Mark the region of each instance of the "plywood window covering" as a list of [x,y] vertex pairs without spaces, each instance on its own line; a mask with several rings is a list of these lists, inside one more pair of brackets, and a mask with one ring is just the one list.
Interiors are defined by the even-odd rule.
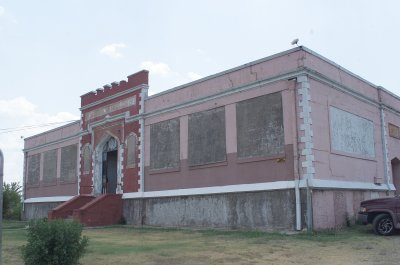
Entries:
[[57,149],[47,151],[43,153],[43,182],[46,183],[52,183],[56,182],[57,178],[57,156],[58,158],[57,152],[58,154]]
[[175,118],[177,119],[173,119],[157,123],[150,126],[150,169],[155,170],[174,169],[179,168],[180,164],[180,122],[179,118]]
[[77,145],[75,144],[64,147],[61,148],[61,165],[60,176],[60,180],[64,182],[70,182],[76,180],[77,174]]
[[36,154],[34,155],[28,156],[28,160],[27,179],[27,184],[30,185],[35,185],[39,183],[40,173],[40,164],[41,154]]
[[226,161],[226,145],[225,112],[225,107],[220,107],[214,109],[190,114],[188,118],[188,160],[189,166],[198,166]]
[[281,93],[273,93],[241,101],[236,104],[237,134],[238,159],[249,159],[253,158],[274,156],[284,154],[284,138],[283,115],[282,100]]

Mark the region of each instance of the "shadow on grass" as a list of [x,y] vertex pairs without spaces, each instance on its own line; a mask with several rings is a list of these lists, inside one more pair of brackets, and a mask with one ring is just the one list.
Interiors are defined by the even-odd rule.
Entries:
[[322,241],[326,242],[333,241],[350,240],[362,237],[376,237],[371,226],[353,225],[353,226],[340,229],[333,229],[313,232],[309,233],[305,231],[284,233],[286,232],[273,232],[253,230],[231,230],[209,229],[170,228],[146,227],[116,226],[114,227],[118,228],[124,227],[122,228],[132,229],[137,233],[142,234],[158,232],[161,233],[177,232],[187,234],[197,233],[203,237],[217,237],[237,239],[262,239],[266,241],[275,240],[288,240],[292,239],[299,240]]

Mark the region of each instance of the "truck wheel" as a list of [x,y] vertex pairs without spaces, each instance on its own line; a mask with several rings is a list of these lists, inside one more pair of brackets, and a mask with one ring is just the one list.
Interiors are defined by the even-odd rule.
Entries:
[[374,219],[372,224],[374,229],[374,232],[379,235],[388,236],[393,234],[395,229],[394,228],[394,224],[392,219],[390,215],[388,214],[378,214]]

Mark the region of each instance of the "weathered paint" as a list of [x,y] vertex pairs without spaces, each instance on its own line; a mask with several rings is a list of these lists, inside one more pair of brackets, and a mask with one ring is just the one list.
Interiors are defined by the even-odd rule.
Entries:
[[[79,132],[79,121],[78,121],[50,130],[40,134],[35,135],[31,137],[24,138],[24,150],[29,151],[27,150],[34,152],[34,148],[44,148],[43,150],[49,150],[54,149],[54,145],[56,143],[60,141],[64,141],[69,138],[75,138]],[[45,148],[47,144],[53,145],[53,147]]]
[[[180,117],[180,119],[188,119],[188,115],[215,108],[218,106],[225,106],[226,131],[227,135],[226,139],[227,143],[227,153],[236,153],[237,149],[236,120],[236,102],[253,98],[267,94],[270,94],[278,92],[282,93],[283,119],[283,128],[293,128],[294,118],[289,114],[294,101],[293,95],[285,91],[289,86],[293,86],[293,82],[282,81],[248,90],[238,94],[228,95],[224,97],[200,103],[195,105],[182,108],[176,111],[171,111],[146,118],[145,123],[145,137],[148,141],[145,141],[145,165],[149,167],[150,161],[150,125],[162,121]],[[182,152],[181,153],[181,158],[183,159],[187,158],[188,142],[186,139],[188,127],[183,122],[181,125],[181,139],[180,143]],[[284,138],[285,144],[292,144],[293,142],[292,134],[293,130],[284,130]],[[216,84],[211,84],[209,84],[216,87]]]
[[349,224],[354,224],[356,220],[360,204],[361,201],[386,196],[386,192],[380,192],[364,190],[353,191],[351,190],[335,190],[313,190],[313,219],[314,229],[318,230],[325,229],[344,227]]
[[177,89],[168,90],[164,92],[151,96],[145,103],[146,112],[151,112],[165,107],[172,106],[185,102],[209,96],[214,94],[228,91],[234,88],[261,80],[267,78],[275,77],[279,75],[298,70],[302,66],[302,62],[304,57],[304,52],[297,49],[290,53],[280,55],[278,54],[269,58],[261,59],[261,62],[256,61],[242,66],[237,69],[228,70],[225,72],[182,86]]
[[[79,122],[74,122],[69,124],[29,138],[25,138],[25,150],[24,148],[26,162],[24,163],[26,167],[24,171],[24,199],[39,197],[58,196],[72,196],[77,194],[77,186],[78,172],[76,168],[74,178],[67,181],[61,179],[61,149],[73,145],[78,145],[79,137]],[[28,183],[28,177],[29,157],[35,155],[40,157],[39,180],[32,184]],[[51,175],[49,175],[47,181],[44,177],[45,172],[43,168],[45,155],[47,153],[50,152],[56,156],[58,160],[52,161],[57,163],[56,167],[53,165],[50,171]],[[76,164],[78,164],[78,156],[76,153]],[[54,156],[49,157],[53,158]]]
[[236,153],[231,154],[227,154],[227,161],[225,162],[201,166],[190,167],[186,159],[181,160],[179,168],[174,170],[161,172],[152,172],[149,167],[144,168],[146,173],[145,182],[146,191],[153,191],[190,188],[207,187],[230,185],[268,182],[279,181],[293,180],[293,145],[285,145],[285,156],[264,157],[257,159],[239,160]]
[[24,208],[23,217],[26,220],[38,219],[42,218],[46,218],[48,217],[48,213],[49,211],[63,203],[64,202],[44,202],[40,203],[28,203],[24,204]]
[[80,146],[89,146],[91,151],[91,164],[89,172],[84,171],[83,160],[85,159],[80,159],[80,194],[100,194],[102,189],[102,151],[103,146],[110,138],[114,138],[118,144],[117,165],[117,184],[116,193],[131,192],[135,191],[137,192],[140,188],[139,172],[141,164],[139,146],[136,146],[136,166],[128,166],[127,162],[126,142],[128,137],[133,134],[140,139],[140,124],[138,120],[133,120],[132,117],[138,115],[143,104],[142,95],[142,89],[147,89],[148,81],[148,71],[141,71],[129,76],[127,81],[114,82],[110,85],[106,85],[103,89],[99,89],[81,96],[81,105],[82,117],[81,126],[82,136],[80,142]]
[[329,111],[330,125],[331,145],[332,151],[337,151],[354,155],[363,156],[369,158],[375,158],[375,151],[374,128],[373,122],[369,120],[331,106],[330,105]]
[[286,230],[294,230],[295,209],[294,200],[294,190],[282,190],[280,191],[271,191],[240,193],[193,196],[139,199],[127,199],[123,201],[124,205],[124,216],[129,224],[139,225],[177,227],[187,226],[190,227],[210,227],[235,229],[240,228],[247,228],[267,230],[281,229]]
[[[91,193],[96,171],[96,147],[107,135],[113,135],[120,144],[119,148],[121,192],[125,193],[166,191],[199,188],[203,189],[250,184],[299,180],[302,202],[301,209],[306,209],[304,188],[308,187],[313,194],[308,203],[312,208],[312,221],[317,229],[338,226],[355,213],[361,198],[386,196],[385,189],[400,185],[396,182],[399,169],[397,161],[400,157],[400,140],[388,135],[388,123],[400,127],[400,98],[372,84],[325,58],[303,47],[299,47],[163,92],[145,99],[142,92],[147,90],[147,72],[141,72],[129,77],[127,81],[116,83],[82,96],[82,114],[80,147],[91,146],[93,162],[88,174],[81,172],[80,187],[81,193]],[[244,160],[238,159],[238,129],[239,102],[276,93],[281,96],[282,104],[283,143],[284,151],[260,157],[248,157]],[[193,140],[189,128],[192,115],[218,108],[224,109],[226,159],[200,165],[188,163]],[[151,151],[151,126],[173,119],[179,120],[179,136],[174,155],[180,159],[173,168],[155,171],[150,168],[152,156]],[[133,132],[140,139],[138,157],[144,157],[135,168],[126,169],[124,164],[127,159],[124,144],[128,135]],[[349,140],[332,134],[335,130],[343,136],[343,118],[347,115],[353,118],[346,119],[354,133],[360,132],[368,146],[360,145],[350,151],[342,142]],[[190,209],[200,203],[187,192],[188,198],[178,197],[173,200],[161,200],[165,205],[176,209],[178,216],[183,208]],[[39,135],[37,141],[44,149],[30,148],[31,154],[52,150],[52,144]],[[146,222],[150,224],[163,225],[157,216],[165,210],[149,211]],[[157,199],[141,201],[133,198],[135,206],[140,207],[126,212],[132,214],[144,205],[152,205]],[[135,104],[126,109],[121,102],[135,95]],[[181,225],[198,225],[201,219],[192,220],[185,217]],[[87,112],[98,113],[86,122],[84,118]],[[180,225],[171,219],[165,225]],[[356,137],[349,142],[353,144],[360,140]],[[255,227],[250,221],[243,226]],[[365,122],[369,130],[361,130]],[[332,108],[342,113],[332,113]],[[278,203],[280,198],[273,197]]]

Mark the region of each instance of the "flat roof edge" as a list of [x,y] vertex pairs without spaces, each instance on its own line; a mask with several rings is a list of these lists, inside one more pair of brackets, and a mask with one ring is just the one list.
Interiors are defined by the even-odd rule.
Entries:
[[240,70],[253,65],[259,64],[263,62],[267,61],[292,53],[299,51],[303,49],[303,46],[299,46],[294,48],[274,54],[266,57],[249,62],[220,72],[207,76],[191,82],[171,88],[153,95],[147,97],[146,100],[152,99],[162,95],[166,94],[191,86],[220,76]]
[[[299,46],[294,48],[274,54],[269,56],[246,63],[208,76],[202,78],[182,85],[171,88],[153,95],[147,97],[145,100],[150,100],[169,93],[174,92],[187,87],[192,86],[196,84],[201,83],[214,78],[237,71],[253,65],[259,64],[282,56],[302,50],[316,57],[333,66],[338,68],[346,73],[359,80],[377,89],[381,86],[379,86],[352,72],[344,67],[322,55],[304,46]],[[397,99],[400,100],[400,96],[397,95],[383,87],[381,89]]]
[[36,134],[28,137],[24,138],[24,140],[28,140],[33,138],[36,137],[52,132],[58,130],[72,125],[76,123],[80,123],[80,120],[76,120],[74,121],[61,126],[45,131],[41,133]]

